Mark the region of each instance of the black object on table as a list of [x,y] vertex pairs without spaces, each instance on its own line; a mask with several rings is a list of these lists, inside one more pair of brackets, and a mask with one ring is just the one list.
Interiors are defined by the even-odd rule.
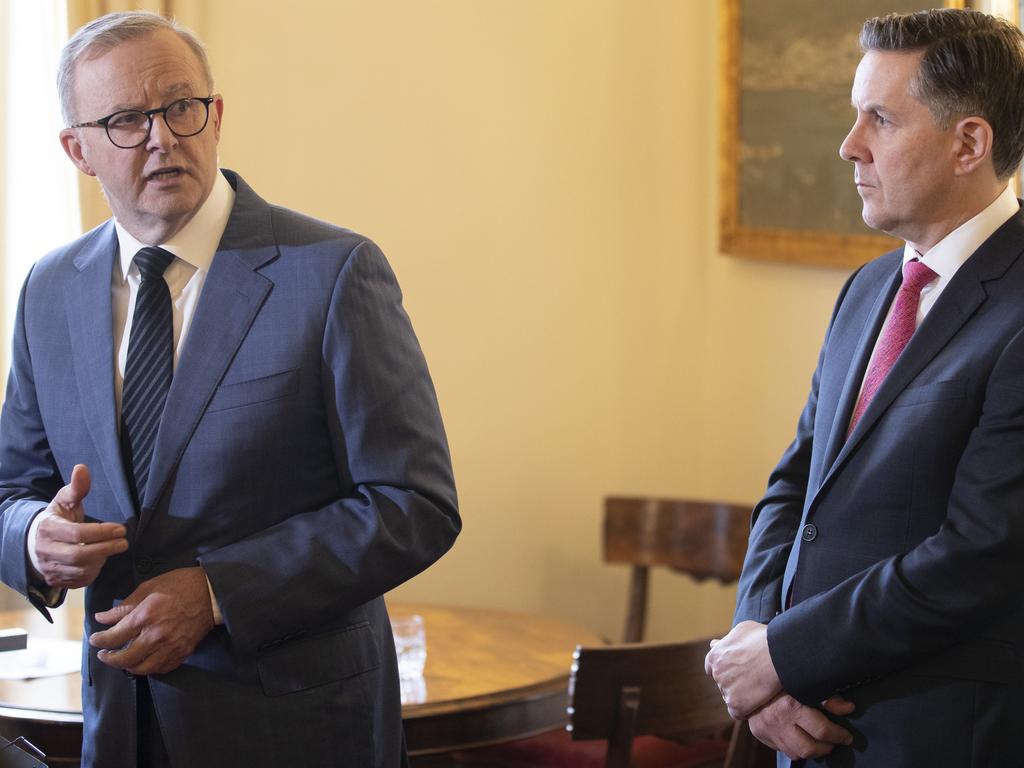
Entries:
[[0,768],[48,768],[42,761],[45,757],[44,753],[23,737],[18,737],[13,742],[0,737]]

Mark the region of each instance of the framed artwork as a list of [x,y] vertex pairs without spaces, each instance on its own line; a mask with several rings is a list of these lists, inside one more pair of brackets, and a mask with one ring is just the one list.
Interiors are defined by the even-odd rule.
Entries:
[[[847,267],[856,266],[902,244],[869,228],[861,220],[861,201],[854,185],[852,165],[838,157],[839,147],[854,121],[849,92],[860,55],[858,36],[863,21],[872,16],[935,7],[926,0],[849,0],[843,3],[823,3],[817,0],[722,0],[721,53],[720,250],[733,256],[774,261]],[[946,7],[964,7],[964,0],[947,0]]]

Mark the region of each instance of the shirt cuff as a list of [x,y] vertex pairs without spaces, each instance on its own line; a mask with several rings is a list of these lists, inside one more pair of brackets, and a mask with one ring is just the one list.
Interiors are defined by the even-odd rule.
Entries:
[[208,577],[206,577],[207,584],[209,593],[214,621],[215,625],[223,625],[223,618],[219,608],[219,605]]
[[29,527],[26,539],[26,545],[28,557],[29,581],[29,590],[48,607],[55,607],[59,602],[62,590],[58,587],[52,587],[47,585],[41,572],[41,565],[36,552],[36,543],[38,528],[47,513],[45,504],[34,517]]
[[42,580],[43,576],[41,572],[41,564],[38,559],[35,546],[37,537],[38,528],[45,515],[46,506],[42,506],[39,511],[33,518],[28,530],[26,543],[29,560],[30,574],[36,579]]

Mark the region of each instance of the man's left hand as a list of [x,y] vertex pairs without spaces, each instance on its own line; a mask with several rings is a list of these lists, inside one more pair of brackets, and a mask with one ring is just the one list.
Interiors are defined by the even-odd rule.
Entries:
[[144,582],[119,605],[95,615],[97,621],[112,627],[92,634],[89,639],[91,645],[101,649],[97,657],[104,663],[137,675],[167,673],[181,665],[214,626],[210,596],[205,573],[199,566],[173,570]]
[[711,641],[711,649],[705,659],[705,671],[717,683],[730,714],[735,719],[743,719],[775,697],[783,689],[771,659],[767,639],[767,625],[752,621],[738,623],[723,639]]
[[[819,758],[831,753],[836,745],[850,746],[853,740],[851,733],[845,728],[834,722],[818,709],[805,706],[786,694],[781,694],[750,716],[749,723],[750,731],[761,742],[794,760]],[[821,705],[829,713],[839,716],[849,716],[854,710],[854,704],[835,695]]]

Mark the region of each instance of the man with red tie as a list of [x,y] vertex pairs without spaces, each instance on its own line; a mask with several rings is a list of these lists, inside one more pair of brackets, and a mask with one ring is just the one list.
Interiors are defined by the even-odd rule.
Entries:
[[861,267],[846,283],[836,304],[795,439],[772,474],[766,494],[755,508],[732,632],[712,644],[706,663],[734,717],[748,719],[752,733],[779,752],[779,764],[923,768],[1020,766],[1017,733],[1024,720],[1024,384],[1024,216],[1009,181],[1024,156],[1024,38],[1015,26],[978,12],[946,9],[870,19],[861,30],[862,56],[851,91],[856,120],[839,153],[852,164],[866,224],[905,240],[906,246]]

